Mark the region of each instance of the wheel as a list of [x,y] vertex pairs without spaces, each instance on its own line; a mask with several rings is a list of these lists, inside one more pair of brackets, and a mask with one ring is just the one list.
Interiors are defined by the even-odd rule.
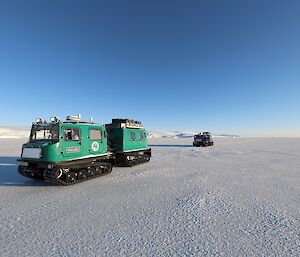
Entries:
[[76,173],[74,172],[68,172],[66,175],[66,182],[69,183],[74,183],[76,180]]
[[101,174],[102,173],[102,169],[98,166],[92,168],[95,168],[95,172],[96,176]]
[[112,171],[112,166],[109,162],[105,168],[105,172],[107,173],[111,173]]
[[90,177],[91,177],[95,176],[97,172],[95,167],[91,167],[88,169],[88,173]]
[[127,165],[130,167],[134,166],[135,162],[132,160],[127,160]]
[[86,178],[87,176],[87,170],[85,169],[81,169],[77,174],[79,180],[82,180]]

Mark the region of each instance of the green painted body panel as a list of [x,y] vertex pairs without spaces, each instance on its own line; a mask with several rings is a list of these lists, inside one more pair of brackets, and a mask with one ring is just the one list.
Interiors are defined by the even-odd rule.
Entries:
[[[57,122],[59,134],[57,139],[43,140],[35,140],[27,143],[23,145],[23,148],[41,148],[41,158],[22,158],[19,160],[31,160],[43,162],[60,162],[69,161],[77,159],[103,155],[107,155],[107,145],[106,130],[105,126],[99,124],[83,123],[77,122],[79,123]],[[65,129],[80,129],[80,134],[78,140],[65,140]],[[102,139],[94,140],[90,139],[90,129],[102,130]]]
[[127,152],[148,148],[148,142],[146,134],[146,130],[143,128],[111,128],[107,127],[108,136],[110,141],[112,145],[111,146],[115,151],[120,152]]

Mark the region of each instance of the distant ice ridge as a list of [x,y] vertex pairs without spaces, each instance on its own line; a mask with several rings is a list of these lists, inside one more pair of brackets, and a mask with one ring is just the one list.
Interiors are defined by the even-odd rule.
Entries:
[[[199,131],[197,132],[190,132],[176,131],[172,132],[168,131],[154,131],[150,130],[149,132],[148,130],[148,137],[151,138],[189,138],[194,137],[194,135],[199,133]],[[225,137],[236,138],[240,137],[239,135],[221,134],[216,134],[212,133],[212,136],[215,137]]]
[[[29,127],[21,126],[0,126],[0,138],[28,138],[30,133],[30,129]],[[200,132],[184,131],[164,131],[156,130],[158,131],[150,130],[148,132],[148,137],[151,138],[191,138],[196,134]],[[238,135],[220,134],[213,134],[213,137],[229,137],[234,138],[239,137]]]
[[29,137],[30,129],[27,127],[21,127],[15,126],[17,127],[5,126],[0,126],[0,138],[27,138]]
[[192,132],[180,132],[160,131],[154,131],[150,130],[149,132],[148,130],[148,137],[151,138],[187,138],[192,137],[196,134]]

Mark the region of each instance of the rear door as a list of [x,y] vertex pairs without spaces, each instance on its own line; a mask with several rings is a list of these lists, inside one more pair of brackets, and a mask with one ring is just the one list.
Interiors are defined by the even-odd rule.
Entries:
[[89,148],[88,146],[89,154],[91,154],[96,155],[105,153],[104,144],[103,145],[104,134],[101,128],[96,128],[90,127],[89,130]]

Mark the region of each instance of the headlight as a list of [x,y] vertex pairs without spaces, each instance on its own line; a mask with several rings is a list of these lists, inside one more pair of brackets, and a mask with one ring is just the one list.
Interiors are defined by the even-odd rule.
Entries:
[[22,158],[28,158],[37,159],[41,158],[41,149],[39,148],[23,148],[22,154]]

